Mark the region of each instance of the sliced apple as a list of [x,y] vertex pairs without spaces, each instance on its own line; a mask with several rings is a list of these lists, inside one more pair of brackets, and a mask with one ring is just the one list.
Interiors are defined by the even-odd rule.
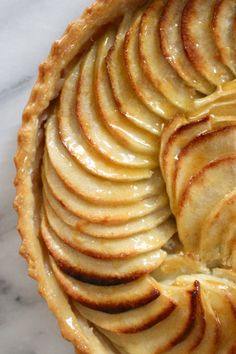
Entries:
[[[195,308],[193,299],[196,295],[195,290],[188,290],[171,287],[171,299],[173,299],[176,304],[175,310],[166,318],[147,330],[131,334],[119,334],[110,332],[107,330],[102,332],[110,339],[122,350],[126,353],[130,353],[141,354],[145,353],[152,354],[157,354],[165,352],[169,350],[186,338],[190,331],[193,325],[195,316]],[[130,317],[126,316],[126,318],[129,322]]]
[[113,41],[113,32],[108,32],[98,41],[98,49],[95,66],[95,78],[94,89],[100,117],[106,125],[112,135],[117,138],[121,144],[128,147],[131,150],[137,153],[148,154],[156,154],[159,148],[159,141],[156,136],[132,123],[132,122],[124,117],[119,111],[114,100],[108,76],[106,68],[106,57]]
[[197,70],[210,82],[215,85],[219,85],[234,78],[234,76],[230,70],[224,65],[220,58],[220,54],[214,41],[212,28],[212,24],[215,2],[214,0],[207,1],[203,0],[188,0],[183,12],[182,19],[182,36],[185,49],[190,60]]
[[42,177],[44,187],[44,191],[47,197],[51,195],[69,211],[79,217],[93,223],[111,224],[124,223],[133,219],[147,215],[156,210],[159,210],[168,205],[168,199],[165,193],[156,199],[156,197],[145,199],[132,205],[128,204],[124,206],[119,205],[115,206],[104,206],[91,203],[77,196],[66,187],[53,170],[52,169],[50,176],[45,177],[44,171]]
[[125,67],[124,58],[124,42],[126,33],[129,29],[132,20],[131,15],[127,14],[122,21],[117,34],[115,42],[108,54],[107,59],[107,68],[113,94],[117,105],[117,109],[129,120],[138,126],[155,135],[159,136],[161,132],[163,121],[159,116],[147,108],[138,97],[130,84]]
[[161,293],[159,297],[155,300],[139,308],[131,310],[127,313],[111,314],[106,314],[102,312],[92,310],[76,302],[76,306],[79,312],[86,318],[94,323],[101,328],[115,333],[127,333],[125,334],[136,333],[145,330],[153,326],[157,323],[164,320],[166,318],[172,313],[175,308],[175,303],[168,297]]
[[178,75],[163,56],[160,45],[160,36],[158,32],[159,20],[164,7],[165,2],[157,0],[153,2],[144,13],[141,21],[139,39],[140,61],[143,69],[147,77],[157,89],[161,91],[168,100],[181,109],[188,111],[190,110],[194,99],[198,97],[194,89],[190,88]]
[[[52,169],[54,169],[56,173],[67,187],[73,191],[77,195],[87,200],[88,201],[103,205],[122,205],[131,204],[144,198],[164,193],[164,189],[163,185],[158,185],[157,175],[155,175],[144,184],[140,181],[132,184],[124,184],[116,185],[110,181],[100,180],[95,180],[96,176],[88,175],[82,170],[80,170],[74,161],[69,159],[61,159],[61,161],[53,159],[53,163],[52,164],[47,154],[45,154],[44,161],[47,177],[52,180]],[[121,197],[122,190],[127,191],[126,198]],[[109,183],[111,187],[109,190]],[[120,197],[119,194],[119,189],[120,191]]]
[[220,327],[217,315],[213,310],[210,304],[209,303],[207,295],[204,290],[205,289],[201,289],[202,297],[202,301],[203,305],[204,313],[205,326],[204,335],[200,342],[191,352],[191,353],[196,354],[201,354],[205,353],[210,354],[215,354],[217,351],[218,344],[220,336]]
[[161,250],[149,252],[144,255],[142,255],[123,260],[102,260],[87,256],[75,250],[64,243],[59,239],[43,218],[41,225],[41,231],[43,239],[50,254],[61,269],[68,274],[75,278],[89,283],[103,285],[112,285],[134,280],[150,272],[161,264],[166,256],[165,252]]
[[172,236],[176,232],[176,227],[174,222],[170,220],[162,224],[158,227],[144,233],[133,235],[131,237],[125,238],[108,239],[93,237],[82,233],[73,229],[60,220],[49,205],[44,205],[45,212],[47,221],[51,228],[62,241],[78,251],[94,258],[109,259],[121,259],[126,258],[157,249],[160,249]]
[[126,237],[138,233],[145,232],[154,228],[158,226],[169,218],[171,214],[170,209],[167,207],[156,211],[143,217],[136,219],[130,221],[130,222],[113,225],[95,224],[80,218],[77,216],[71,213],[66,209],[51,195],[47,195],[47,198],[44,193],[44,205],[49,204],[50,206],[62,221],[74,229],[85,233],[91,236],[105,238],[119,238]]
[[57,132],[49,122],[46,141],[47,153],[45,153],[45,168],[50,171],[52,166],[63,181],[69,187],[77,194],[91,201],[99,203],[122,204],[134,202],[148,196],[156,195],[160,192],[164,192],[164,186],[160,171],[156,170],[152,177],[148,179],[132,182],[116,182],[100,178],[89,173],[81,167],[82,166],[73,160],[67,151],[60,142]]
[[200,92],[208,95],[213,92],[214,86],[201,75],[195,68],[191,63],[186,55],[184,47],[183,48],[181,29],[181,22],[182,12],[186,4],[187,0],[169,0],[166,4],[162,13],[160,22],[160,26],[161,46],[162,52],[166,59],[173,68],[179,75],[187,84],[195,89]]
[[166,147],[169,140],[171,136],[180,126],[184,125],[188,122],[186,118],[182,115],[176,115],[175,117],[168,122],[167,123],[164,128],[162,133],[161,140],[160,152],[159,156],[161,171],[162,169],[162,174],[165,175],[164,166],[164,159]]
[[212,274],[213,272],[213,275],[219,278],[224,278],[224,282],[225,281],[227,280],[236,284],[236,271],[231,269],[218,268],[214,268]]
[[203,304],[203,300],[201,294],[200,286],[199,282],[195,281],[194,285],[195,289],[195,295],[192,300],[193,302],[193,306],[195,307],[194,316],[194,322],[192,328],[183,340],[172,348],[165,353],[172,354],[179,354],[188,353],[192,352],[195,348],[199,346],[204,337],[205,333],[206,326],[205,313]]
[[201,299],[204,312],[205,328],[203,337],[198,345],[193,349],[192,349],[191,353],[198,354],[206,353],[213,354],[218,353],[217,349],[220,341],[221,333],[220,323],[218,317],[218,315],[211,306],[211,302],[209,301],[208,292],[205,288],[206,276],[199,274],[195,274],[188,276],[181,276],[177,278],[175,284],[180,287],[189,287],[193,282],[197,280],[201,287]]
[[128,74],[128,78],[131,84],[134,91],[139,98],[150,110],[164,118],[168,119],[177,113],[177,108],[172,104],[166,98],[160,91],[155,88],[152,84],[146,77],[140,65],[139,58],[139,48],[138,44],[139,30],[141,19],[142,13],[139,12],[135,17],[133,21],[131,26],[126,34],[125,38],[124,47],[124,54],[125,66],[127,70]]
[[236,125],[226,127],[210,132],[205,133],[200,135],[195,138],[181,150],[176,164],[175,173],[174,185],[173,187],[175,196],[175,200],[176,204],[177,204],[191,177],[203,168],[209,162],[222,157],[236,153]]
[[[143,306],[154,300],[160,296],[160,291],[157,283],[151,277],[147,275],[137,280],[125,284],[110,286],[99,286],[79,281],[68,275],[62,271],[60,269],[53,260],[51,257],[51,263],[55,276],[66,293],[73,299],[80,302],[83,305],[96,310],[108,313],[120,313]],[[135,291],[138,287],[139,292]]]
[[224,281],[220,282],[218,278],[211,277],[213,278],[208,280],[209,281],[202,282],[202,287],[204,287],[207,292],[208,301],[209,301],[213,309],[217,315],[220,325],[220,330],[221,336],[218,345],[218,353],[224,354],[225,353],[234,353],[236,342],[235,333],[236,333],[235,298],[236,293],[234,287],[229,287],[229,284],[225,284]]
[[235,188],[236,180],[236,155],[220,159],[214,161],[205,166],[199,173],[193,176],[189,184],[185,190],[179,203],[179,207],[177,211],[177,223],[180,240],[182,241],[187,252],[195,252],[199,247],[201,229],[207,219],[207,217],[214,206],[223,198]]
[[[77,118],[84,135],[93,147],[108,160],[123,165],[128,166],[133,163],[135,163],[135,159],[138,158],[137,155],[117,142],[115,138],[110,133],[102,122],[96,109],[94,89],[94,75],[95,63],[97,52],[97,44],[95,43],[87,54],[86,53],[81,63],[80,74],[78,84],[77,107]],[[157,166],[157,159],[154,157],[145,155],[145,158],[141,159],[147,163],[149,167]]]
[[207,218],[202,228],[200,238],[200,255],[202,259],[210,265],[221,264],[227,266],[232,267],[233,259],[232,260],[233,252],[235,247],[236,235],[235,219],[236,211],[236,188],[234,191],[226,195],[213,209]]
[[234,0],[221,0],[216,2],[213,19],[213,31],[215,42],[219,50],[223,63],[230,68],[232,72],[236,75],[236,51],[234,37],[233,32],[234,34],[234,22],[236,15],[236,5]]
[[181,253],[182,254],[178,254],[168,255],[165,260],[160,267],[152,272],[152,276],[158,281],[169,285],[173,283],[175,279],[181,275],[188,274],[199,273],[208,274],[209,270],[204,264],[195,259]]
[[210,126],[210,121],[209,117],[204,117],[203,119],[192,122],[188,124],[182,125],[179,126],[170,137],[163,151],[163,158],[162,165],[164,176],[166,183],[167,192],[169,196],[170,200],[171,209],[175,212],[176,208],[174,196],[173,183],[175,178],[175,174],[176,164],[177,163],[179,154],[184,146],[188,144],[195,136],[200,134],[207,130],[209,130]]
[[[48,129],[59,131],[61,141],[71,155],[89,172],[96,175],[113,180],[135,180],[150,175],[151,170],[147,171],[150,164],[150,160],[148,156],[145,156],[138,153],[131,152],[130,158],[131,157],[135,158],[126,166],[116,164],[111,161],[108,164],[106,159],[93,148],[84,137],[78,123],[75,109],[76,105],[76,89],[79,76],[79,64],[77,64],[65,82],[61,93],[59,109],[57,114],[58,120],[58,126],[55,118],[51,118],[53,122],[50,122],[51,128]],[[158,151],[158,143],[156,143],[156,151]],[[127,156],[131,151],[127,150]]]

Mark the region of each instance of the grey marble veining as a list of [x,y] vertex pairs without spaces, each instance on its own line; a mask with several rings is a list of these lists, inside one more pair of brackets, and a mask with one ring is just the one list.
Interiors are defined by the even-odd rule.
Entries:
[[16,148],[16,136],[21,120],[21,115],[36,77],[38,64],[47,56],[52,42],[62,34],[69,21],[79,16],[85,7],[93,1],[79,0],[62,1],[58,0],[0,0],[0,112],[1,116],[0,139],[0,354],[70,354],[74,353],[73,347],[61,337],[56,320],[50,313],[44,300],[38,295],[36,282],[28,277],[26,263],[18,254],[20,239],[15,229],[16,223],[16,216],[12,206],[15,192],[13,186],[13,181],[15,173],[13,158]]

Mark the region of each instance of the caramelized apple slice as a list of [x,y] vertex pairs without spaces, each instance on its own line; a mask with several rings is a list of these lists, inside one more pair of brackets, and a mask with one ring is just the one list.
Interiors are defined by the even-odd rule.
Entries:
[[[52,118],[53,122],[50,121],[51,129],[57,131],[59,128],[60,139],[70,154],[87,170],[91,173],[97,175],[114,180],[135,180],[146,176],[151,173],[146,169],[150,165],[150,161],[149,157],[127,150],[127,156],[130,152],[131,161],[129,163],[123,158],[124,165],[127,164],[127,166],[117,165],[110,160],[108,164],[106,159],[93,148],[84,137],[79,126],[75,110],[76,102],[76,90],[79,73],[79,65],[77,65],[66,80],[64,84],[60,98],[60,106],[57,114],[58,118],[58,127],[55,118]],[[155,148],[158,152],[158,147]],[[109,153],[112,155],[112,151]]]
[[158,170],[154,173],[152,177],[146,180],[137,181],[132,183],[128,182],[126,183],[116,182],[100,178],[90,174],[71,158],[67,151],[59,141],[57,132],[49,123],[48,128],[46,141],[47,153],[45,153],[45,165],[50,174],[51,167],[47,165],[52,165],[55,170],[62,180],[68,186],[77,194],[91,201],[95,201],[98,203],[123,204],[137,201],[146,196],[151,196],[156,195],[160,192],[164,191],[164,186],[162,178]]
[[150,272],[162,263],[166,255],[164,251],[160,250],[149,252],[144,255],[133,257],[123,260],[106,260],[98,259],[85,255],[70,247],[61,241],[45,221],[46,220],[42,220],[41,229],[43,239],[50,253],[58,265],[63,271],[77,279],[96,284],[108,285],[131,281],[136,279]]
[[[201,229],[205,222],[209,213],[212,209],[225,195],[229,193],[235,188],[236,182],[236,155],[216,160],[207,165],[197,174],[193,177],[185,190],[179,203],[179,207],[177,211],[177,225],[180,239],[183,243],[186,251],[196,251],[199,247],[200,235]],[[206,238],[208,235],[204,235]]]
[[200,255],[203,260],[208,264],[213,265],[219,263],[225,266],[232,266],[232,259],[231,259],[235,245],[236,237],[235,219],[236,211],[236,189],[232,193],[228,194],[215,206],[206,220],[203,224],[200,239]]
[[216,3],[214,11],[213,24],[213,32],[215,41],[220,53],[223,63],[230,68],[232,72],[236,75],[236,51],[234,37],[233,32],[234,34],[234,22],[236,15],[236,4],[234,0],[221,0]]
[[51,195],[69,211],[79,217],[93,223],[112,224],[123,223],[139,217],[142,217],[149,214],[154,211],[162,208],[168,205],[168,199],[165,193],[159,197],[156,197],[145,199],[132,205],[128,204],[123,206],[121,205],[111,206],[113,205],[104,206],[91,203],[77,196],[67,188],[52,169],[50,176],[45,177],[45,174],[42,175],[44,190],[47,197]]
[[156,154],[159,148],[159,142],[156,136],[132,123],[132,122],[124,117],[118,110],[112,94],[111,88],[106,68],[106,56],[110,47],[113,42],[113,32],[108,32],[98,41],[98,49],[95,66],[95,80],[94,87],[96,99],[100,117],[106,125],[112,135],[117,138],[121,144],[128,147],[131,150],[140,153],[147,154]]
[[[164,192],[164,188],[162,182],[158,181],[158,177],[156,173],[153,177],[147,181],[139,181],[132,184],[126,183],[118,185],[102,179],[95,180],[96,177],[86,174],[82,169],[80,170],[74,161],[70,159],[58,160],[53,159],[53,165],[46,152],[44,159],[45,161],[45,168],[50,179],[51,177],[51,172],[53,168],[64,184],[79,196],[91,202],[94,202],[98,204],[109,204],[113,205],[118,204],[122,204],[122,205],[136,202],[146,197],[157,195]],[[122,198],[121,194],[123,189],[127,198]],[[64,153],[63,157],[67,155]],[[109,190],[109,184],[111,187]]]
[[130,84],[126,71],[124,60],[124,47],[123,49],[125,35],[131,24],[131,17],[128,13],[124,18],[118,30],[114,45],[111,48],[107,57],[107,68],[114,97],[117,105],[117,109],[129,120],[141,128],[145,129],[147,131],[159,136],[162,128],[162,119],[150,110],[141,102]]
[[234,353],[236,342],[235,333],[236,333],[235,296],[236,295],[235,284],[230,284],[219,279],[214,277],[206,276],[201,283],[207,293],[207,298],[216,314],[217,314],[220,326],[220,330],[221,336],[218,345],[217,352],[221,354],[228,353]]
[[191,177],[203,168],[209,162],[222,157],[236,153],[236,147],[235,143],[236,137],[236,125],[222,128],[221,129],[206,133],[196,137],[187,145],[183,148],[178,157],[178,160],[176,164],[174,184],[173,190],[174,188],[175,200],[177,205],[179,200]]
[[203,304],[203,296],[201,296],[200,286],[199,282],[196,281],[194,284],[195,290],[195,296],[193,296],[193,304],[195,308],[194,313],[194,322],[192,328],[189,332],[187,336],[178,344],[173,347],[172,349],[167,351],[166,354],[179,354],[188,353],[192,352],[192,350],[199,346],[205,334],[206,325],[205,314]]
[[[122,165],[130,165],[134,164],[137,157],[137,155],[117,142],[115,138],[111,135],[101,120],[96,109],[95,103],[94,86],[94,75],[95,63],[97,52],[97,45],[95,43],[90,50],[84,57],[81,63],[80,75],[78,83],[77,108],[77,118],[83,133],[93,147],[101,154],[109,160]],[[144,155],[146,157],[140,160],[144,162],[143,163],[153,167],[157,165],[157,160],[153,157]]]
[[74,229],[85,233],[91,236],[105,238],[120,238],[130,236],[130,235],[143,232],[148,231],[158,226],[165,221],[170,217],[171,213],[170,209],[167,207],[153,212],[143,217],[132,220],[128,222],[115,225],[111,224],[106,225],[104,224],[95,224],[88,221],[80,218],[70,212],[66,209],[50,194],[46,197],[44,193],[44,204],[49,203],[50,206],[62,221],[66,224]]
[[172,313],[175,308],[174,302],[160,290],[161,294],[157,299],[140,308],[135,309],[131,310],[127,313],[111,314],[106,314],[102,312],[92,310],[81,305],[77,303],[76,306],[80,313],[86,318],[94,323],[99,327],[108,331],[116,333],[127,333],[125,334],[136,333],[145,330],[153,326],[158,322],[162,321]]
[[188,0],[169,0],[165,6],[161,16],[160,25],[161,46],[162,52],[169,63],[173,68],[186,83],[198,91],[208,95],[214,90],[214,85],[213,85],[203,77],[201,75],[192,65],[186,55],[183,45],[182,41],[181,28],[181,22],[182,12],[187,1]]
[[141,13],[139,13],[134,19],[131,26],[126,34],[125,38],[124,47],[124,57],[126,68],[128,73],[128,77],[134,91],[141,101],[151,110],[155,113],[166,119],[168,119],[172,116],[177,113],[177,108],[166,99],[166,97],[161,94],[152,84],[146,77],[140,65],[139,58],[139,49],[138,44],[139,30],[141,19]]
[[[191,350],[191,353],[198,354],[207,353],[212,354],[216,354],[221,334],[220,324],[219,322],[217,313],[212,309],[210,301],[208,299],[208,294],[206,290],[201,286],[201,300],[203,308],[204,314],[204,320],[205,324],[204,335],[201,339],[200,343],[196,347]],[[189,276],[181,276],[176,280],[175,284],[181,287],[185,287],[190,285],[197,278],[199,283],[200,281],[200,285],[202,285],[201,280],[203,279],[199,279],[199,274]]]
[[[160,296],[160,293],[158,285],[151,277],[147,275],[137,280],[125,284],[110,286],[99,286],[79,281],[61,271],[51,257],[51,262],[54,274],[65,292],[73,299],[80,302],[84,306],[100,311],[108,313],[120,313],[143,306],[147,304]],[[134,289],[139,289],[138,292]]]
[[191,109],[194,98],[198,97],[194,90],[186,85],[184,81],[176,73],[164,57],[161,51],[160,44],[160,36],[158,32],[158,28],[160,17],[164,7],[164,1],[154,1],[144,13],[142,17],[140,28],[139,41],[140,58],[142,67],[147,77],[157,89],[161,91],[168,100],[178,107],[186,111]]
[[232,80],[234,77],[231,71],[224,65],[220,59],[220,54],[214,41],[212,28],[212,24],[215,0],[206,1],[204,0],[188,0],[187,4],[184,9],[182,17],[182,36],[185,49],[190,60],[197,70],[208,80],[214,84],[217,85],[221,84],[226,81]]
[[127,238],[106,239],[89,236],[71,228],[58,218],[52,208],[48,205],[44,205],[47,222],[59,238],[65,243],[76,250],[87,255],[95,258],[108,259],[119,259],[125,258],[161,248],[172,236],[176,232],[176,227],[174,221],[168,221],[157,228],[151,230],[144,233],[133,235]]
[[174,196],[173,183],[175,176],[175,169],[179,154],[183,147],[189,143],[195,136],[200,134],[207,130],[209,130],[210,126],[210,120],[208,116],[203,119],[186,124],[181,126],[181,122],[179,128],[175,130],[173,134],[170,137],[165,147],[162,152],[163,156],[162,166],[167,190],[170,200],[171,207],[174,212],[176,208]]
[[[165,352],[169,350],[186,338],[192,327],[194,322],[195,312],[195,308],[193,299],[197,296],[195,290],[191,290],[179,289],[175,287],[170,288],[171,297],[176,304],[175,310],[166,318],[147,330],[138,333],[128,334],[118,334],[107,331],[103,331],[107,337],[111,339],[114,343],[126,353],[130,353],[141,354],[145,353],[152,354],[157,354]],[[129,320],[130,317],[125,317]]]
[[217,315],[213,310],[211,306],[208,301],[207,295],[204,290],[205,289],[201,289],[202,296],[202,300],[204,311],[204,316],[205,326],[204,335],[200,342],[191,352],[193,354],[201,354],[205,353],[210,354],[215,354],[217,351],[218,344],[220,336],[220,327]]

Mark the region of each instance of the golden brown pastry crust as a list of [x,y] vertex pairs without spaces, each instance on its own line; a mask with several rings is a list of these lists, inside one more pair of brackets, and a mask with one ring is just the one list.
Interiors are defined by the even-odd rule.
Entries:
[[[40,148],[43,138],[40,133],[43,122],[46,118],[43,114],[48,107],[51,101],[57,97],[60,87],[60,83],[63,70],[83,48],[102,26],[113,21],[127,11],[137,8],[143,4],[144,0],[97,0],[93,5],[86,9],[80,18],[70,23],[62,37],[54,43],[48,57],[39,67],[38,77],[23,113],[22,125],[18,135],[18,147],[15,158],[15,163],[17,172],[15,180],[16,196],[14,204],[19,216],[17,228],[22,238],[20,253],[27,261],[30,276],[38,281],[39,292],[46,300],[50,309],[57,317],[63,336],[73,343],[78,353],[92,353],[91,336],[88,342],[85,329],[78,322],[69,305],[65,294],[61,291],[52,274],[39,236],[40,186]],[[65,314],[60,310],[62,302],[66,308],[66,314],[71,316],[71,323],[66,322]],[[54,289],[58,294],[55,300]]]

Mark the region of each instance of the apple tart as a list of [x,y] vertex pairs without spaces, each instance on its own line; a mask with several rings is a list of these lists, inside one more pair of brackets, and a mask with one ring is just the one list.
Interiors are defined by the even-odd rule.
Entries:
[[182,354],[236,353],[236,91],[236,4],[234,0],[105,0],[97,0],[80,18],[71,23],[60,40],[55,42],[47,59],[39,66],[39,75],[23,114],[23,121],[18,137],[18,148],[15,159],[17,169],[15,206],[19,214],[18,229],[22,238],[21,253],[28,262],[30,275],[38,281],[39,290],[58,320],[63,336],[73,344],[77,353],[155,354],[159,353]]

